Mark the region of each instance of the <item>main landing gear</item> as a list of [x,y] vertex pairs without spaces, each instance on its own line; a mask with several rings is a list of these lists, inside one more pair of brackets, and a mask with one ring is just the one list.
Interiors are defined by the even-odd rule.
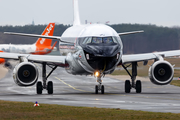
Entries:
[[[48,81],[48,82],[47,84],[47,79],[51,74],[57,67],[57,66],[54,67],[48,66],[52,68],[52,69],[48,75],[46,77],[46,67],[47,63],[43,62],[45,63],[42,63],[42,80],[43,78],[42,82],[40,81],[37,82],[36,88],[37,94],[42,94],[42,90],[45,89],[47,90],[48,94],[53,94],[53,82],[52,81]],[[42,83],[43,81],[43,85]]]
[[141,93],[142,88],[141,83],[141,82],[142,81],[138,80],[135,82],[137,74],[137,62],[133,62],[131,65],[132,65],[132,76],[127,69],[127,67],[131,66],[129,65],[130,66],[126,66],[122,65],[123,67],[127,72],[131,78],[131,83],[130,80],[126,80],[125,83],[125,93],[130,93],[131,89],[132,88],[136,89],[136,93]]
[[98,91],[101,91],[101,94],[104,94],[104,89],[105,91],[104,85],[102,85],[102,80],[101,79],[102,75],[98,72],[96,72],[95,75],[97,77],[97,81],[99,84],[95,86],[95,94],[98,94]]

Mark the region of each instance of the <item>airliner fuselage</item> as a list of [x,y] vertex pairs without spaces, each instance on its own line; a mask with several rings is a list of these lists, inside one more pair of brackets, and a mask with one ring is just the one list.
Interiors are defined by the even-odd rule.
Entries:
[[62,40],[68,41],[70,42],[74,42],[75,46],[75,52],[73,53],[68,53],[67,59],[66,60],[69,65],[70,66],[66,69],[69,73],[76,74],[84,75],[92,74],[96,71],[99,71],[104,74],[109,74],[113,72],[115,68],[121,60],[123,46],[120,38],[116,31],[107,25],[97,24],[89,25],[79,25],[73,26],[69,28],[64,32],[62,36]]

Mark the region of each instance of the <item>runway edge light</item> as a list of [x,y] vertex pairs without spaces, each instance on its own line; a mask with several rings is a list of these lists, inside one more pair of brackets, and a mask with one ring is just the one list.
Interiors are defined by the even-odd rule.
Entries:
[[37,101],[36,101],[34,105],[34,107],[40,106]]

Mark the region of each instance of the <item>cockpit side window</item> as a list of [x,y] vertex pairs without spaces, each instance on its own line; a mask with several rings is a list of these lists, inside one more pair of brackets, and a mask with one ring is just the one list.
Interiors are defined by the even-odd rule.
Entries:
[[118,43],[118,41],[116,37],[112,37],[114,42],[114,43]]
[[86,37],[83,42],[83,44],[86,44],[91,43],[92,38],[90,37]]

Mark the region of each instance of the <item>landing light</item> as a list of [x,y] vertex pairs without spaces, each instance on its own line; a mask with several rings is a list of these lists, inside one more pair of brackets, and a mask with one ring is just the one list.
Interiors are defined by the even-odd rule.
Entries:
[[117,57],[118,60],[120,55],[120,54],[118,52]]
[[94,75],[96,76],[94,77],[99,77],[100,75],[100,74],[97,70]]
[[89,54],[86,54],[86,57],[88,61],[89,59]]

